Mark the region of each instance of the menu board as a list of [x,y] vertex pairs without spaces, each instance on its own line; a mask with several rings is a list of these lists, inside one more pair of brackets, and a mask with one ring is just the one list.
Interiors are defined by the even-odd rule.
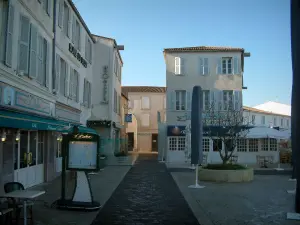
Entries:
[[97,169],[97,142],[74,141],[73,141],[72,140],[69,144],[68,167],[71,169],[85,169],[90,170]]

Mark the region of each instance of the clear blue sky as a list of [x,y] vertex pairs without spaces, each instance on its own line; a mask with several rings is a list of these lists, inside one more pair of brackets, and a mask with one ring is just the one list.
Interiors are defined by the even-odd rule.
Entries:
[[104,36],[115,38],[118,44],[123,44],[126,50],[121,52],[124,63],[122,85],[138,85],[165,86],[165,66],[162,52],[164,48],[208,45],[206,46],[224,46],[241,47],[250,52],[252,57],[245,59],[244,85],[249,89],[244,91],[244,105],[251,106],[271,100],[276,100],[290,105],[292,76],[290,45],[290,15],[289,0],[253,0],[249,1],[239,0],[149,0],[73,0],[92,33]]

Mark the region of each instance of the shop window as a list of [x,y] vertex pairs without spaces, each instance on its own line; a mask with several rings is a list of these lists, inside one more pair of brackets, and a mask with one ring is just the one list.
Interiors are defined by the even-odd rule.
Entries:
[[240,152],[246,152],[247,150],[247,139],[240,138],[242,139],[238,139],[237,142],[237,151]]
[[249,139],[249,152],[258,152],[258,139]]
[[27,167],[27,162],[28,156],[27,158],[28,141],[28,132],[26,131],[21,131],[20,136],[19,149],[20,147],[20,160],[19,164],[20,163],[18,168],[23,168]]
[[187,138],[183,137],[169,137],[168,141],[169,143],[169,150],[172,151],[184,151],[185,149],[185,141],[186,143],[185,139]]
[[270,151],[277,151],[277,140],[275,139],[270,139]]
[[261,151],[268,151],[269,149],[268,138],[265,138],[261,139]]
[[62,145],[60,141],[58,141],[57,144],[56,158],[58,158],[62,157],[61,149],[61,145]]
[[35,166],[37,163],[37,132],[35,131],[31,131],[29,135],[30,141],[29,148],[29,152],[27,154],[27,162],[29,166]]
[[39,132],[38,135],[38,159],[37,157],[38,161],[37,164],[43,164],[44,160],[44,134],[45,136],[44,132]]
[[210,139],[208,138],[203,138],[203,144],[202,142],[203,148],[203,152],[209,152],[210,146]]

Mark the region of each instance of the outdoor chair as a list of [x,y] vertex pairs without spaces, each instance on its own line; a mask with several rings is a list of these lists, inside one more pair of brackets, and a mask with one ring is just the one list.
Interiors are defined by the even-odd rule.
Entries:
[[4,202],[0,204],[0,225],[12,225],[12,214],[14,209],[11,207],[9,207],[8,202]]
[[[19,224],[19,220],[23,219],[25,219],[21,217],[21,213],[23,206],[23,201],[20,199],[10,198],[9,201],[9,205],[11,205],[15,210],[16,217],[15,218],[16,224]],[[17,182],[9,182],[4,185],[4,189],[5,193],[8,193],[19,190],[25,190],[24,186],[21,183]],[[28,217],[27,215],[27,219],[30,220],[31,224],[33,224],[34,223],[33,218],[33,204],[35,204],[31,201],[27,201],[27,209],[30,216]]]

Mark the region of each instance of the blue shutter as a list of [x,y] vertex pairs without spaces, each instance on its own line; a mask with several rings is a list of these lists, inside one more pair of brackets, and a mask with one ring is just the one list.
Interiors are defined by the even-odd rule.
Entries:
[[11,4],[9,7],[8,16],[7,28],[6,39],[5,60],[5,64],[10,67],[12,66],[12,55],[13,39],[14,21],[14,8]]
[[59,8],[58,13],[58,26],[61,27],[62,27],[63,21],[63,9],[64,5],[63,4],[63,0],[59,0],[58,5]]
[[215,92],[212,90],[210,90],[210,110],[212,110],[215,106],[216,102],[215,101]]
[[76,30],[76,19],[74,15],[73,14],[72,27],[72,43],[75,44],[75,40]]
[[217,74],[222,74],[222,58],[218,58],[217,65]]
[[175,91],[168,91],[167,94],[167,106],[168,110],[174,110],[175,108],[175,100],[176,96],[175,95]]
[[233,61],[235,62],[233,62],[234,66],[234,72],[232,73],[236,74],[240,74],[239,67],[239,62],[238,57],[234,57]]
[[218,107],[217,105],[217,111],[219,111],[223,110],[223,91],[222,90],[218,90],[217,93],[217,101],[218,105],[217,103]]
[[64,96],[68,97],[68,85],[69,81],[68,83],[69,79],[69,67],[66,61],[65,63],[65,76],[64,83],[65,81],[64,90]]
[[209,75],[209,62],[208,58],[204,58],[203,61],[203,74],[205,75]]
[[200,65],[200,75],[203,75],[204,73],[204,65],[203,58],[201,58],[199,59]]
[[191,92],[190,91],[186,91],[186,98],[187,106],[187,110],[191,110]]
[[242,92],[240,91],[234,91],[234,106],[236,111],[237,109],[237,111],[241,110],[242,104]]
[[186,75],[185,73],[185,69],[184,66],[185,68],[185,63],[183,58],[180,58],[180,74],[182,75]]
[[46,39],[44,39],[44,55],[45,71],[45,86],[49,88],[49,62],[50,58],[49,45]]
[[30,56],[29,77],[33,78],[37,78],[37,58],[37,53],[38,39],[39,37],[37,33],[37,28],[33,25],[31,24],[30,46]]
[[60,77],[60,66],[61,68],[60,61],[61,63],[60,58],[60,57],[57,53],[56,56],[56,61],[55,65],[56,67],[55,82],[54,88],[56,91],[57,93],[59,89],[59,85],[60,81],[59,83]]

